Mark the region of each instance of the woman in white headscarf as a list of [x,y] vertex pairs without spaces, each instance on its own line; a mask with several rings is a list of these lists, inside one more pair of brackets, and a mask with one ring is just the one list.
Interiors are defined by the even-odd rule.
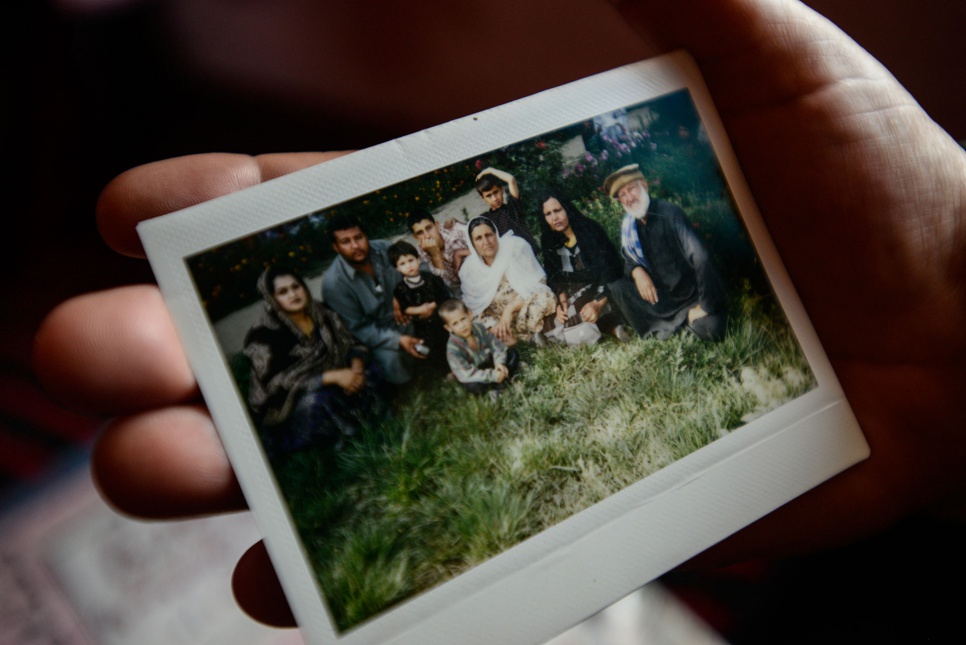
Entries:
[[546,284],[546,277],[529,244],[509,232],[500,237],[494,224],[484,215],[470,221],[468,227],[471,254],[463,264],[459,272],[464,302],[477,320],[508,345],[515,344],[517,340],[528,339],[539,345],[546,344],[546,339],[543,335],[548,319],[552,321],[555,313],[555,301],[552,292]]

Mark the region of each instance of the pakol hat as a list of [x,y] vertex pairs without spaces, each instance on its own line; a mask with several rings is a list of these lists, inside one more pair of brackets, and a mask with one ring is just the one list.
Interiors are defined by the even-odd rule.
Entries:
[[647,182],[639,168],[639,164],[632,164],[623,167],[614,172],[607,177],[604,182],[604,190],[608,193],[611,198],[614,198],[621,188],[630,183],[639,180]]

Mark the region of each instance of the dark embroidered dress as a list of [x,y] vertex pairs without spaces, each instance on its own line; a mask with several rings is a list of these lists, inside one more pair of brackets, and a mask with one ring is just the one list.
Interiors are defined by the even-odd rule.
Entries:
[[[568,247],[566,234],[552,230],[544,217],[540,219],[542,234],[541,240],[542,254],[548,284],[555,294],[558,304],[562,294],[566,294],[572,315],[566,326],[582,322],[579,312],[583,306],[593,300],[600,301],[610,296],[609,285],[623,279],[623,264],[620,254],[599,223],[586,217],[558,190],[549,190],[540,195],[544,202],[551,197],[557,200],[563,207],[576,240],[576,246]],[[620,313],[608,302],[602,309],[596,323],[601,332],[610,333],[624,321]]]
[[[438,306],[453,296],[441,278],[427,271],[420,271],[418,284],[405,277],[395,288],[393,294],[404,313],[407,308],[420,306],[432,302]],[[430,349],[429,362],[443,371],[448,371],[445,355],[449,335],[443,326],[443,322],[435,310],[428,318],[411,317],[415,336],[423,340]]]

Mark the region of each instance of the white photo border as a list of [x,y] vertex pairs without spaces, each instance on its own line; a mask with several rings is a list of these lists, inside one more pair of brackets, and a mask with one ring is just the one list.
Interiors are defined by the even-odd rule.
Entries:
[[[307,642],[318,643],[534,643],[546,640],[837,473],[868,456],[868,448],[824,352],[771,241],[695,64],[686,52],[675,52],[585,79],[321,164],[139,225],[139,234],[231,461]],[[296,531],[189,272],[186,257],[479,154],[680,90],[689,90],[750,237],[818,384],[813,390],[455,578],[392,607],[342,634],[335,628]]]

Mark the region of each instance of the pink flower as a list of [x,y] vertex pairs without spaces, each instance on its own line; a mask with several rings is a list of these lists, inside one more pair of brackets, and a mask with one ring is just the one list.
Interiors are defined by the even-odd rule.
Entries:
[[475,164],[475,166],[478,171],[482,169],[482,160],[478,159]]
[[581,163],[577,163],[575,167],[575,170],[578,174],[583,172],[584,168],[584,167]]
[[585,160],[589,162],[593,161],[594,159],[593,155],[589,152],[585,152]]

